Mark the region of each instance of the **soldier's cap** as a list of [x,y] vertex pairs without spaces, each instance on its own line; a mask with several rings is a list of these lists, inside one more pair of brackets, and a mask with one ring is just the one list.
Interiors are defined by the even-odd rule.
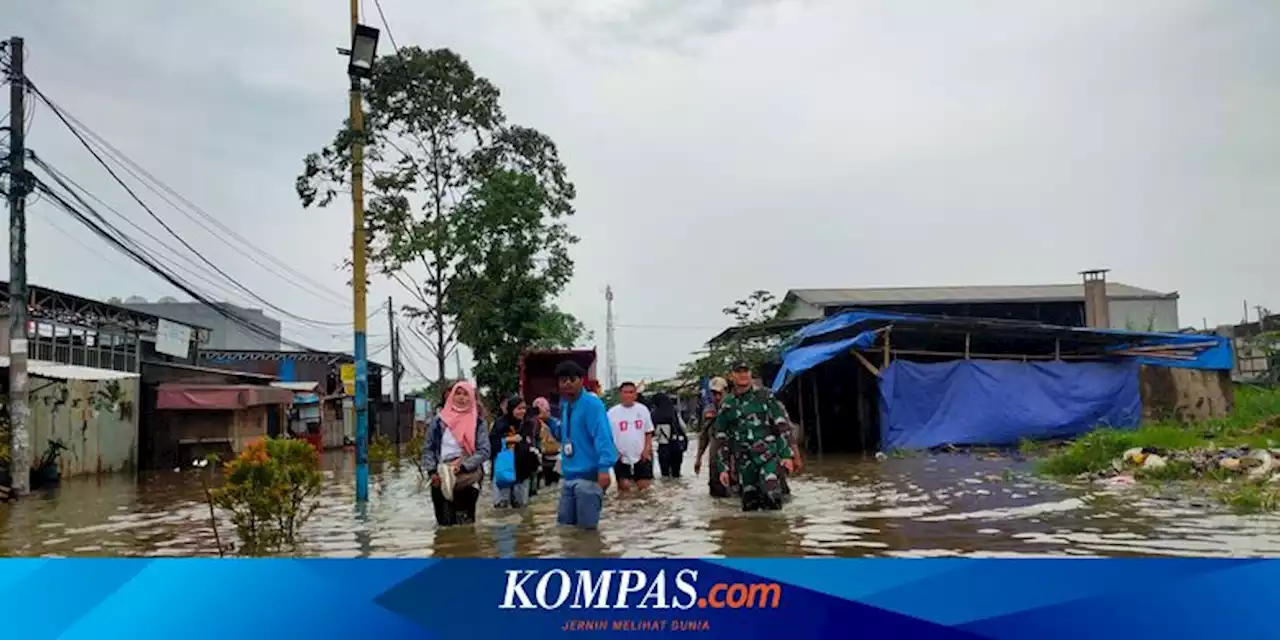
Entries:
[[726,379],[717,376],[711,379],[709,383],[709,389],[713,392],[724,392],[728,386]]
[[734,372],[743,371],[750,371],[750,367],[746,363],[742,361],[736,361],[731,366],[730,371]]

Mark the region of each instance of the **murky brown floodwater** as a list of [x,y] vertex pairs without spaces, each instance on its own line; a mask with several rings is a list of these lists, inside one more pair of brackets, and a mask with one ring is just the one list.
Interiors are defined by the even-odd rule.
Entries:
[[[524,513],[495,514],[486,488],[477,526],[436,529],[428,493],[412,466],[375,476],[364,517],[353,506],[352,453],[334,452],[324,455],[327,480],[321,506],[305,529],[306,543],[299,554],[335,556],[769,556],[1118,555],[1280,555],[1280,516],[1233,516],[1215,505],[1154,498],[1132,489],[1111,490],[1058,487],[1030,476],[1026,464],[995,456],[962,454],[874,461],[848,457],[809,458],[806,472],[792,481],[794,498],[783,511],[743,514],[731,501],[717,501],[707,496],[705,477],[692,477],[692,456],[687,456],[685,478],[657,482],[646,496],[609,494],[599,534],[561,530],[555,524],[557,491],[545,488]],[[217,555],[198,478],[172,471],[138,479],[128,475],[66,480],[61,488],[0,509],[0,554],[28,556],[174,556]],[[220,523],[224,541],[235,536],[229,523]]]

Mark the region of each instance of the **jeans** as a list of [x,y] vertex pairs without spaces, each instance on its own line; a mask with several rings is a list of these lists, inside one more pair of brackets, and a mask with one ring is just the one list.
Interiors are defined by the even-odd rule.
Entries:
[[558,509],[557,522],[562,525],[576,526],[583,529],[590,530],[597,528],[603,505],[604,491],[596,480],[572,479],[563,483]]
[[494,483],[494,504],[498,507],[508,506],[516,508],[527,506],[529,499],[530,481],[527,479],[511,486],[503,488]]

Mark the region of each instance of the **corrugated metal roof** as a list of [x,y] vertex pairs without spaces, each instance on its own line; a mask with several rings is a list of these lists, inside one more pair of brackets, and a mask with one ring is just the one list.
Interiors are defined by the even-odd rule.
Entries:
[[[126,379],[140,377],[137,373],[119,371],[29,359],[27,365],[29,375],[48,379],[69,380],[102,381]],[[9,359],[7,355],[0,355],[0,368],[9,368]]]
[[[921,287],[845,289],[791,289],[788,293],[807,303],[819,306],[952,303],[1063,301],[1084,300],[1084,287],[1082,283],[1075,284],[991,286]],[[1165,293],[1114,282],[1107,282],[1107,292],[1109,298],[1158,299],[1176,297],[1177,293]]]

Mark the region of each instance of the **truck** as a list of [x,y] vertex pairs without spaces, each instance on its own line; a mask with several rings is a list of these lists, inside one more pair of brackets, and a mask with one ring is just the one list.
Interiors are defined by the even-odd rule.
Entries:
[[530,405],[536,397],[545,397],[551,405],[552,416],[560,417],[558,380],[555,374],[556,367],[563,361],[572,360],[581,366],[587,373],[584,383],[584,388],[595,393],[600,394],[600,385],[596,371],[597,354],[595,348],[587,349],[553,350],[532,350],[524,352],[521,356],[519,364],[519,395]]

